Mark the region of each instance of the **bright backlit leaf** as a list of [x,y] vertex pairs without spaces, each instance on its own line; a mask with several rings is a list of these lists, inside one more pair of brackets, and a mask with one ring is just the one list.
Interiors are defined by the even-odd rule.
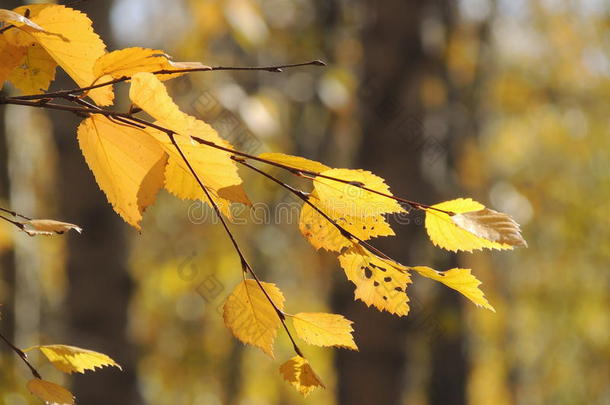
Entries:
[[406,267],[394,261],[377,256],[359,246],[355,246],[339,256],[340,263],[346,274],[347,278],[356,285],[355,298],[361,300],[368,306],[372,305],[380,310],[384,310],[390,313],[400,315],[406,315],[409,310],[406,288],[411,281]]
[[[133,75],[130,91],[130,97],[133,102],[157,120],[157,124],[176,132],[175,140],[196,174],[213,196],[226,200],[251,205],[242,185],[242,180],[238,174],[236,164],[230,157],[230,153],[194,141],[191,137],[199,138],[227,148],[232,148],[230,144],[221,138],[211,126],[182,112],[170,97],[164,85],[155,75],[146,72]],[[170,157],[165,182],[166,188],[175,195],[182,198],[207,200],[204,192],[193,175],[189,167],[171,141],[167,133],[154,129],[147,130],[163,147]]]
[[[73,9],[58,5],[48,5],[32,16],[31,20],[42,27],[45,31],[39,31],[26,25],[19,29],[29,33],[68,74],[78,85],[83,87],[88,86],[94,81],[93,68],[95,61],[106,52],[104,43],[93,30],[91,21],[85,14]],[[112,104],[114,96],[111,86],[92,90],[87,94],[98,104],[104,106]]]
[[74,405],[75,401],[74,396],[70,391],[54,383],[40,379],[34,379],[29,381],[26,385],[29,391],[34,395],[48,404],[53,405]]
[[[318,210],[314,209],[310,204],[304,203],[301,210],[299,228],[301,232],[316,249],[323,248],[330,251],[341,251],[343,248],[351,246],[353,242],[325,217]],[[350,216],[322,204],[315,191],[308,196],[308,200],[319,209],[343,229],[361,240],[367,240],[373,237],[386,236],[394,235],[394,232],[382,214],[359,216]]]
[[349,182],[351,184],[316,176],[314,183],[314,189],[320,201],[322,208],[332,210],[338,214],[353,217],[374,217],[382,214],[404,212],[404,210],[397,201],[382,195],[363,189],[362,187],[387,195],[391,196],[391,192],[383,179],[367,171],[361,170],[339,169],[331,169],[320,173],[325,176]]
[[357,346],[352,335],[353,329],[351,325],[353,322],[345,318],[341,315],[326,313],[299,313],[292,316],[293,325],[298,336],[309,344],[320,346],[332,346],[358,350]]
[[167,156],[161,146],[144,131],[138,128],[114,122],[103,116],[93,115],[82,122],[78,130],[78,142],[85,158],[96,179],[98,184],[115,210],[126,222],[139,229],[143,211],[154,202],[155,196],[163,185],[164,177],[164,168]]
[[284,379],[295,387],[295,389],[305,397],[309,395],[316,387],[325,388],[325,386],[320,379],[315,373],[306,359],[300,356],[296,356],[283,363],[280,367],[280,372]]
[[257,157],[295,169],[310,172],[319,173],[331,169],[331,168],[319,162],[298,156],[294,156],[281,153],[262,153]]
[[[96,62],[94,66],[94,75],[97,78],[107,75],[113,78],[130,77],[137,73],[142,72],[172,71],[182,69],[205,69],[209,67],[197,62],[173,62],[169,56],[160,50],[133,47],[115,51],[106,54],[100,57]],[[183,73],[165,74],[158,75],[158,78],[163,81],[182,75]]]
[[104,354],[93,351],[71,346],[63,345],[45,345],[33,347],[41,351],[53,365],[57,369],[65,373],[83,373],[88,370],[94,371],[98,368],[113,366],[122,369],[112,358]]
[[[273,344],[281,322],[275,310],[255,280],[249,279],[240,283],[228,297],[223,308],[223,316],[225,324],[240,341],[259,347],[269,356],[273,357]],[[274,284],[262,282],[262,286],[278,308],[283,311],[284,301],[284,296]]]
[[7,41],[5,35],[0,35],[0,55],[2,55],[2,61],[0,64],[0,91],[2,88],[4,83],[8,78],[12,71],[18,66],[22,64],[26,53],[26,48],[24,47],[15,46]]
[[[459,199],[443,202],[432,207],[456,214],[461,214],[456,221],[452,218],[456,217],[434,209],[426,209],[425,225],[429,236],[434,245],[452,251],[471,251],[485,248],[502,250],[509,249],[519,245],[523,239],[512,236],[511,239],[496,236],[506,232],[501,230],[505,225],[507,216],[501,214],[500,222],[494,221],[500,217],[492,217],[492,222],[501,227],[494,229],[494,224],[486,223],[485,206],[471,199]],[[518,225],[509,218],[512,223],[508,232],[512,235],[518,231]],[[483,211],[482,215],[471,213]],[[494,239],[486,239],[490,236]],[[464,216],[464,212],[469,214]]]
[[496,311],[487,300],[483,292],[479,287],[481,282],[472,274],[470,269],[456,268],[441,272],[425,266],[417,266],[409,268],[428,278],[438,281],[451,288],[459,292],[478,306],[488,309],[494,312]]

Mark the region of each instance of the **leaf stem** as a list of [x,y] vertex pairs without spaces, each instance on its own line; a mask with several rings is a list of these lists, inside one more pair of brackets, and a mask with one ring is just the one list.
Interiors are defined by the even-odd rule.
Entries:
[[42,378],[39,372],[32,365],[29,361],[26,353],[17,347],[12,343],[3,335],[0,332],[0,339],[2,339],[5,343],[7,345],[15,352],[28,367],[30,370],[33,376],[38,379],[42,379]]

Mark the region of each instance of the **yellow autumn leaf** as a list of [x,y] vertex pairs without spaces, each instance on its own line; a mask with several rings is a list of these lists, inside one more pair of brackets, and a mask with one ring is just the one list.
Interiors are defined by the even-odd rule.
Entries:
[[405,315],[409,312],[408,299],[405,289],[411,280],[406,267],[394,261],[376,256],[360,246],[355,246],[339,256],[340,265],[344,270],[348,279],[356,285],[355,298],[361,300],[368,306],[372,305],[380,310],[384,310],[392,314]]
[[470,269],[456,268],[441,272],[425,266],[416,266],[409,268],[426,277],[438,281],[451,288],[459,292],[477,305],[488,309],[494,312],[496,311],[489,303],[479,286],[482,283],[472,274]]
[[321,177],[314,177],[314,189],[320,201],[322,208],[334,211],[338,214],[353,217],[374,217],[382,214],[404,212],[404,210],[398,202],[385,196],[363,189],[362,186],[380,193],[390,196],[392,195],[383,178],[363,170],[337,169],[331,169],[320,173],[325,176],[342,180],[352,183],[349,184]]
[[75,373],[83,373],[88,370],[94,371],[98,368],[113,366],[122,369],[112,358],[104,354],[93,351],[71,346],[63,345],[44,345],[42,346],[36,346],[27,350],[38,348],[42,352],[53,365],[58,370],[68,374]]
[[115,122],[103,116],[93,115],[82,122],[78,129],[78,141],[86,161],[93,173],[98,184],[115,210],[126,222],[139,229],[143,211],[154,202],[155,196],[163,185],[164,172],[167,156],[161,146],[142,129]]
[[283,363],[280,367],[280,373],[286,381],[293,385],[297,391],[306,397],[317,387],[326,388],[320,379],[315,373],[306,359],[300,356],[296,356]]
[[55,405],[72,405],[75,403],[74,396],[71,392],[61,386],[45,380],[39,379],[34,379],[29,381],[26,385],[29,391],[34,395],[48,404]]
[[[235,337],[243,342],[260,348],[267,354],[273,358],[273,344],[281,322],[275,310],[255,280],[249,279],[240,283],[228,297],[223,308],[223,316],[225,325],[231,330]],[[281,291],[272,283],[261,282],[266,292],[280,310],[284,309],[284,297]]]
[[263,153],[258,155],[259,158],[283,165],[294,169],[317,173],[332,169],[331,168],[319,162],[298,156],[289,155],[281,153]]
[[353,322],[345,318],[341,315],[326,313],[299,313],[292,316],[293,325],[298,336],[309,344],[320,346],[330,346],[341,347],[354,350],[358,350],[357,346],[352,335],[353,329],[351,325]]
[[[205,69],[209,67],[197,62],[173,62],[167,54],[160,50],[133,47],[119,50],[108,53],[100,57],[96,62],[93,69],[95,78],[98,78],[107,75],[113,78],[130,77],[139,72],[148,72],[169,71],[184,69]],[[183,73],[167,74],[158,75],[158,78],[163,81],[182,75]]]
[[[156,124],[176,132],[175,139],[194,171],[209,191],[216,197],[229,201],[242,203],[247,205],[251,204],[242,186],[242,180],[238,173],[236,164],[230,157],[230,153],[205,145],[196,142],[190,137],[195,137],[228,148],[233,148],[227,141],[223,140],[213,128],[208,124],[182,112],[167,93],[167,89],[156,76],[151,73],[146,72],[134,74],[132,81],[129,99],[157,120]],[[189,167],[171,141],[166,133],[155,129],[150,129],[146,131],[159,142],[170,156],[165,181],[166,188],[175,195],[181,198],[207,200],[204,192],[192,174]]]
[[[30,19],[43,28],[45,31],[38,31],[26,25],[18,28],[30,34],[67,73],[81,87],[89,86],[94,80],[93,67],[96,60],[106,52],[104,43],[98,35],[93,30],[91,20],[84,14],[76,10],[60,5],[48,5],[40,9]],[[98,104],[104,106],[112,104],[114,96],[112,88],[109,86],[92,90],[87,94]]]
[[13,45],[7,41],[5,35],[0,35],[0,55],[2,55],[2,63],[0,63],[0,91],[3,87],[3,84],[8,78],[12,71],[22,63],[26,53],[26,48]]
[[155,119],[163,127],[172,130],[185,136],[190,136],[188,130],[195,118],[187,115],[175,104],[169,95],[165,86],[154,74],[147,72],[136,73],[132,76],[129,94],[130,100]]
[[25,48],[24,55],[20,63],[10,74],[8,78],[11,83],[22,92],[26,94],[40,94],[47,90],[54,79],[57,65],[55,61],[41,45],[34,43]]
[[[502,250],[509,249],[526,243],[519,234],[518,225],[507,216],[485,208],[485,206],[471,199],[459,198],[434,205],[431,207],[457,214],[452,215],[430,208],[426,209],[425,227],[430,238],[434,245],[452,251],[471,251],[485,248]],[[486,223],[486,218],[490,217],[489,212],[499,214],[491,217],[491,221]]]
[[[310,205],[304,202],[301,211],[299,223],[299,228],[301,232],[316,249],[323,248],[330,251],[340,251],[344,248],[352,245],[352,241],[344,234],[324,216]],[[342,210],[336,210],[329,206],[321,203],[315,191],[308,196],[308,200],[342,228],[361,240],[367,240],[373,237],[386,236],[394,235],[394,232],[382,214],[373,215],[355,216],[346,215]]]

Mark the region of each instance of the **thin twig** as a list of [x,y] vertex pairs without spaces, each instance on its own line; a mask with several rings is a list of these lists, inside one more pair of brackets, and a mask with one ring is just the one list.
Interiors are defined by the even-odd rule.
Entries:
[[1,339],[17,354],[28,367],[30,370],[33,376],[38,379],[42,379],[42,378],[40,374],[36,369],[36,368],[32,366],[28,359],[27,354],[17,347],[12,343],[5,337],[0,333],[0,339]]
[[205,186],[177,143],[175,139],[175,133],[169,129],[166,133],[169,137],[173,145],[177,150],[183,160],[205,194],[213,209],[216,215],[219,219],[231,241],[240,259],[242,267],[242,270],[247,270],[252,276],[274,309],[292,343],[295,351],[299,356],[304,357],[302,352],[296,343],[287,326],[285,320],[285,315],[283,311],[278,308],[263,286],[260,280],[246,259],[220,210],[206,186]]
[[314,204],[312,203],[304,192],[293,187],[287,184],[265,172],[255,167],[240,159],[232,158],[237,162],[273,181],[289,191],[311,207],[322,216],[331,224],[336,227],[341,234],[343,236],[355,245],[361,245],[372,253],[373,253],[385,259],[395,261],[389,256],[377,248],[350,232],[338,223]]
[[[234,67],[224,66],[208,67],[177,69],[164,69],[150,73],[157,75],[175,74],[208,71],[220,71],[224,70],[239,71],[255,71],[282,72],[282,69],[287,68],[310,66],[325,66],[325,62],[317,60],[301,63],[269,66],[253,67]],[[35,95],[28,95],[13,97],[13,99],[22,100],[36,100],[44,98],[62,98],[68,95],[82,94],[91,90],[112,85],[130,80],[132,76],[122,76],[122,77],[89,86]]]

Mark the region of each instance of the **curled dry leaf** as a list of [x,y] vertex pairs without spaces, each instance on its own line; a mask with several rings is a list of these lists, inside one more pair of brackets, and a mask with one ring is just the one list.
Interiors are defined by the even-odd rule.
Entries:
[[16,26],[26,25],[32,28],[37,31],[44,31],[44,29],[39,25],[22,15],[14,11],[4,9],[0,9],[0,22],[7,24],[12,24]]
[[519,224],[506,214],[486,208],[476,211],[466,212],[457,214],[451,217],[452,221],[460,227],[477,236],[491,241],[514,246],[520,246],[527,247],[527,243],[521,235]]
[[23,231],[31,236],[61,234],[74,229],[77,233],[82,233],[82,228],[77,225],[69,223],[48,219],[33,219],[23,223],[24,226]]
[[33,379],[28,382],[26,386],[31,393],[48,404],[59,405],[73,405],[75,402],[74,395],[68,390],[61,386],[45,380],[39,379]]

